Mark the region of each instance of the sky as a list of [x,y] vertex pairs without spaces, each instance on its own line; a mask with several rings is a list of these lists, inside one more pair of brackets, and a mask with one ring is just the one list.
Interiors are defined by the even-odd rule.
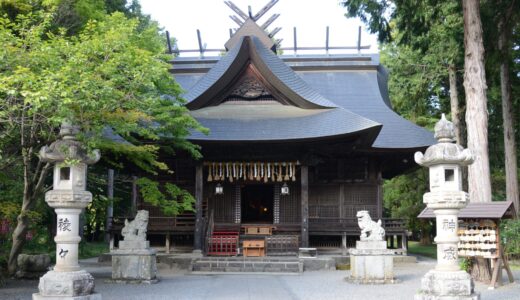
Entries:
[[[257,22],[260,26],[276,12],[281,16],[267,28],[271,30],[277,27],[282,27],[281,31],[276,34],[274,38],[283,39],[281,47],[293,47],[293,27],[297,28],[297,43],[299,47],[325,47],[326,26],[329,26],[329,46],[357,46],[358,27],[362,25],[362,32],[361,45],[371,45],[370,50],[364,50],[363,53],[377,53],[377,37],[365,31],[362,22],[357,19],[347,19],[344,15],[346,10],[340,6],[338,0],[280,0]],[[237,15],[221,0],[140,0],[143,12],[150,15],[155,20],[177,40],[179,49],[198,49],[198,44],[196,30],[201,30],[202,43],[206,45],[206,49],[224,49],[224,44],[229,38],[229,29],[239,27],[236,23],[230,19],[229,15]],[[231,0],[235,5],[247,14],[249,4],[254,15],[270,1],[268,0]],[[183,56],[198,55],[198,53],[192,54],[183,54]],[[293,51],[284,51],[284,54],[291,54]],[[341,50],[342,53],[353,51]],[[311,53],[300,51],[299,53]],[[330,51],[334,53],[338,51]]]

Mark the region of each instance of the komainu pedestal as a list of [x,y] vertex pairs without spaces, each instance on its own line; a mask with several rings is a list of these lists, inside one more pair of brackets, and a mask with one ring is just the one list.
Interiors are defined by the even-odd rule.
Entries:
[[156,255],[156,250],[149,248],[149,241],[146,241],[146,232],[148,221],[148,211],[142,210],[137,213],[135,219],[131,222],[125,221],[125,227],[121,230],[124,240],[119,242],[119,249],[111,251],[112,261],[112,281],[128,283],[154,283],[158,282],[157,278]]
[[350,249],[351,276],[347,280],[351,282],[365,284],[376,284],[395,283],[393,268],[393,258],[394,254],[392,250],[387,249],[384,230],[381,226],[381,221],[375,222],[371,219],[368,211],[359,211],[357,214],[358,222],[361,232],[360,241],[356,241],[356,249]]
[[476,300],[480,299],[478,294],[474,294],[474,285],[470,275],[466,272],[461,270],[459,271],[445,271],[431,270],[421,279],[421,289],[419,293],[415,295],[415,300]]
[[94,288],[94,279],[91,274],[83,270],[79,270],[81,271],[67,272],[48,271],[44,276],[40,278],[40,282],[38,288],[40,293],[36,294],[33,294],[33,300],[54,299],[52,300],[63,299],[86,300],[101,300],[101,294],[93,294]]
[[356,241],[356,249],[351,249],[350,252],[351,275],[348,280],[352,282],[366,284],[376,284],[395,283],[393,268],[393,258],[394,254],[392,250],[387,249],[386,245],[386,241]]

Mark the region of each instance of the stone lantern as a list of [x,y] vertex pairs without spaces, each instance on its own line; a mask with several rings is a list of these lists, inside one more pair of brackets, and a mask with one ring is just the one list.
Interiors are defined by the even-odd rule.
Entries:
[[429,168],[430,182],[430,192],[423,195],[423,202],[434,211],[436,218],[436,227],[437,235],[435,239],[437,246],[437,264],[435,269],[431,270],[423,277],[421,289],[415,296],[415,300],[452,299],[479,299],[479,295],[474,292],[474,285],[470,275],[466,272],[460,269],[458,259],[458,212],[469,203],[469,195],[462,190],[461,167],[473,163],[473,157],[470,151],[454,143],[454,125],[443,116],[435,126],[435,137],[439,142],[429,147],[424,154],[415,152],[415,161],[420,165]]
[[40,159],[45,162],[54,163],[53,184],[53,190],[48,191],[45,195],[45,201],[55,210],[57,217],[57,232],[55,237],[56,247],[56,266],[40,278],[39,293],[33,295],[33,299],[79,299],[84,300],[101,299],[101,294],[93,294],[94,286],[94,278],[86,271],[81,269],[78,263],[78,245],[81,239],[79,235],[79,216],[81,212],[92,200],[92,194],[86,190],[87,165],[96,163],[100,157],[98,149],[89,154],[86,149],[75,137],[79,131],[77,127],[64,122],[61,127],[60,134],[60,139],[53,143],[49,147],[45,146],[39,151]]

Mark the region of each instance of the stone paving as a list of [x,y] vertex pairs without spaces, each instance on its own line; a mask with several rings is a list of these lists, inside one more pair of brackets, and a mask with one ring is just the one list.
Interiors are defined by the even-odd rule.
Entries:
[[[111,267],[107,264],[99,264],[94,260],[81,261],[82,266],[96,278],[96,291],[101,293],[104,300],[113,299],[135,300],[148,299],[184,299],[188,300],[205,299],[266,299],[270,300],[281,299],[359,299],[366,300],[375,299],[396,300],[411,299],[420,287],[420,281],[423,275],[434,266],[434,260],[421,260],[417,263],[411,264],[399,264],[395,266],[395,274],[400,283],[385,285],[361,285],[351,284],[345,281],[349,271],[307,271],[300,275],[190,275],[187,271],[176,269],[171,269],[166,265],[158,264],[160,282],[152,285],[117,284],[105,283],[111,276]],[[508,284],[495,290],[488,290],[486,285],[478,284],[475,289],[483,295],[481,299],[506,300],[520,299],[520,270],[514,270],[514,274],[517,281],[513,284]],[[31,299],[31,294],[37,291],[37,280],[16,281],[8,279],[7,286],[0,289],[0,299]]]

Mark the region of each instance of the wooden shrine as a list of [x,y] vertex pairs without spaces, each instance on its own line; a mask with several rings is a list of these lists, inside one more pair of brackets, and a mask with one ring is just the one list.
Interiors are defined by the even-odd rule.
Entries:
[[202,159],[198,161],[181,152],[168,161],[174,173],[163,176],[162,180],[173,183],[191,192],[196,198],[196,213],[182,215],[172,218],[162,215],[159,209],[138,201],[139,208],[150,210],[149,234],[165,241],[168,252],[171,244],[189,243],[196,250],[213,256],[229,250],[225,255],[235,255],[245,241],[261,237],[266,243],[266,254],[286,252],[297,254],[296,243],[300,247],[328,246],[345,248],[354,244],[360,235],[355,212],[366,209],[374,219],[382,219],[387,235],[399,236],[406,240],[404,221],[383,218],[382,187],[384,178],[391,178],[415,167],[412,154],[435,143],[432,133],[402,118],[393,111],[388,94],[386,69],[381,65],[377,54],[280,55],[268,29],[271,19],[262,24],[256,24],[277,1],[272,1],[257,14],[247,14],[229,2],[237,16],[233,16],[239,26],[225,44],[226,50],[222,56],[174,57],[171,62],[171,73],[186,92],[183,96],[190,114],[209,130],[208,135],[193,131],[187,139],[201,147]]

